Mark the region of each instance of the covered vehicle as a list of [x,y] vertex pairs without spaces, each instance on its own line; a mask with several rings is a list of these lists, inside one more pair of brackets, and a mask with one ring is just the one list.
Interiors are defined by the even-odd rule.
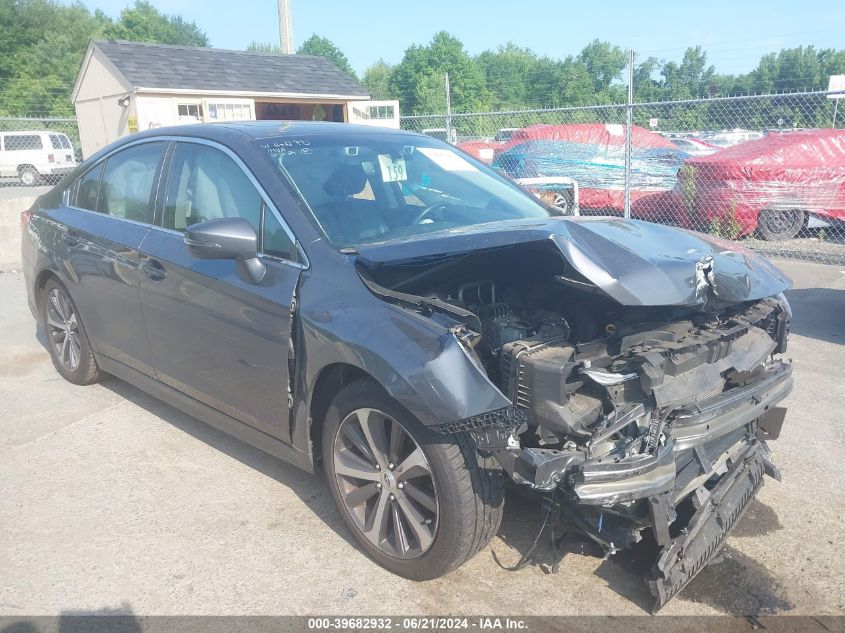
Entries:
[[709,143],[701,139],[687,136],[681,137],[669,137],[674,145],[691,156],[700,156],[711,155],[720,149],[720,147]]
[[[497,152],[492,166],[513,178],[570,177],[579,184],[579,204],[582,211],[621,212],[624,208],[625,166],[625,126],[618,124],[568,124],[564,125],[536,125],[515,131],[510,141]],[[638,126],[632,126],[631,200],[636,200],[647,195],[673,189],[678,169],[689,156],[668,139]]]
[[608,556],[645,538],[657,544],[649,582],[658,607],[683,587],[719,548],[767,474],[778,477],[765,442],[777,437],[785,411],[777,405],[792,388],[791,365],[783,360],[791,313],[782,293],[790,282],[766,260],[734,245],[678,229],[620,218],[564,218],[500,175],[440,140],[399,131],[324,123],[241,122],[151,130],[126,138],[98,152],[24,213],[22,249],[28,298],[58,373],[76,384],[91,384],[108,372],[260,448],[310,471],[323,471],[341,516],[365,552],[393,573],[417,580],[432,579],[457,568],[489,542],[500,526],[507,481],[538,500],[554,530],[588,538]]
[[672,194],[641,199],[634,205],[633,212],[636,217],[672,223],[691,228],[705,228],[713,224],[729,222],[735,226],[736,236],[748,235],[756,231],[767,240],[781,240],[795,237],[804,227],[845,221],[845,130],[818,129],[773,134],[730,147],[709,156],[690,158],[679,172],[677,184]]
[[494,159],[496,151],[501,148],[501,144],[480,139],[476,140],[463,141],[457,144],[458,148],[484,163],[491,163]]

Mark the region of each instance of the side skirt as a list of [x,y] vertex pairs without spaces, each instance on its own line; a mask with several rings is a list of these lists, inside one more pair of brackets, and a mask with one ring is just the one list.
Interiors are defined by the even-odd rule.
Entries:
[[127,382],[166,403],[233,437],[269,454],[309,472],[314,473],[313,465],[307,454],[274,437],[225,414],[176,390],[171,387],[117,361],[105,356],[97,355],[97,362],[103,371]]

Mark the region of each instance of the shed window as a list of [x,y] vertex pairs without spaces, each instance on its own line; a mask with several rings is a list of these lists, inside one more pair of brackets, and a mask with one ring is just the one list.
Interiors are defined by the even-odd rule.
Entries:
[[250,104],[246,103],[208,103],[208,117],[210,121],[249,120],[252,118]]
[[191,120],[200,121],[202,118],[201,104],[178,104],[177,108],[180,121],[187,120]]
[[374,105],[369,107],[368,110],[369,119],[376,119],[380,120],[387,119],[394,119],[394,105]]

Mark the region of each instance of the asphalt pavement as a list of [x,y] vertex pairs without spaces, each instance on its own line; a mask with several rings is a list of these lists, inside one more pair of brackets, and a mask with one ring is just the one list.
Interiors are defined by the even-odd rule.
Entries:
[[[54,371],[26,303],[22,274],[0,274],[0,404],[0,616],[97,612],[145,614],[498,614],[645,614],[652,601],[638,574],[643,564],[634,556],[618,555],[605,560],[577,554],[566,555],[557,574],[547,573],[553,556],[547,543],[541,542],[535,563],[517,572],[507,571],[531,544],[539,526],[539,509],[515,494],[508,495],[504,523],[492,544],[450,576],[418,584],[392,575],[365,558],[343,525],[324,482],[245,445],[115,379],[90,387],[71,386]],[[795,389],[785,404],[790,408],[781,438],[772,443],[774,459],[784,475],[781,484],[769,479],[720,554],[661,614],[845,614],[845,416],[843,412],[845,359],[845,268],[809,263],[778,262],[796,282],[789,295],[795,314],[789,352],[795,363]]]

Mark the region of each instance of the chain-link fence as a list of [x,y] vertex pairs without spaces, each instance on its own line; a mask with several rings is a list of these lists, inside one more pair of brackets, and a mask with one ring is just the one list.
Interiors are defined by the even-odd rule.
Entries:
[[73,169],[81,159],[78,124],[75,118],[54,118],[0,117],[0,184],[16,183],[25,186],[54,183],[63,175]]
[[[736,241],[767,254],[845,265],[845,128],[845,112],[839,112],[839,100],[845,93],[804,92],[797,93],[516,111],[403,117],[401,127],[447,140],[510,177],[565,213],[626,216],[701,231],[724,239]],[[629,108],[633,125],[626,125]]]

